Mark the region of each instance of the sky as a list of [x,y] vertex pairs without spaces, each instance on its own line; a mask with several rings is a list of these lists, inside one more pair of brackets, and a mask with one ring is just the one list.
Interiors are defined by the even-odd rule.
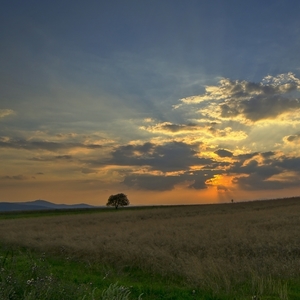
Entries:
[[132,204],[139,205],[221,203],[225,202],[300,196],[300,0],[251,1],[223,0],[170,0],[36,1],[3,1],[0,6],[0,201],[16,202],[42,199],[57,203],[88,203],[94,205],[105,205],[109,196],[120,192],[125,193]]

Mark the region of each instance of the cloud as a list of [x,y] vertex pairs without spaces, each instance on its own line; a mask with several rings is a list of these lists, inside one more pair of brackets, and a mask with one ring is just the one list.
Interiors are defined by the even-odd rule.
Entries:
[[[260,153],[254,153],[252,154],[248,154],[248,156],[241,156],[233,157],[238,159],[237,161],[233,162],[229,169],[228,168],[228,173],[243,174],[256,174],[262,178],[265,179],[282,172],[281,168],[279,168],[277,158],[265,160],[261,161],[261,160],[266,154],[261,155]],[[271,155],[267,154],[267,158]],[[269,163],[264,163],[267,161]]]
[[65,139],[74,138],[79,134],[73,133],[59,133],[55,135],[57,136],[56,137]]
[[218,185],[217,188],[218,191],[225,191],[225,192],[229,191],[229,188],[225,187],[227,186],[222,185]]
[[[254,190],[269,189],[274,185],[278,189],[293,186],[297,180],[279,178],[284,174],[291,171],[299,173],[300,158],[286,156],[274,151],[257,152],[234,155],[231,151],[224,149],[219,149],[213,152],[221,158],[230,158],[231,162],[224,162],[208,158],[202,158],[198,148],[184,143],[173,142],[161,145],[157,145],[153,143],[149,143],[134,145],[119,146],[112,153],[112,158],[109,163],[121,166],[147,166],[142,173],[131,172],[128,168],[123,174],[123,183],[128,186],[139,189],[152,190],[167,190],[174,189],[177,185],[181,185],[185,182],[187,188],[198,189],[204,189],[213,184],[217,189],[225,191],[230,189],[222,184],[215,184],[210,179],[217,175],[230,176],[234,176],[232,183],[245,190]],[[160,173],[153,172],[158,170]]]
[[235,156],[238,161],[239,159],[240,164],[241,164],[246,160],[253,158],[255,156],[259,155],[259,152],[254,152],[252,153],[248,153],[240,154],[236,156]]
[[300,108],[299,94],[300,88],[300,80],[291,73],[281,74],[275,77],[269,76],[265,77],[260,83],[256,83],[245,81],[235,81],[224,78],[220,80],[219,85],[213,86],[206,86],[206,93],[201,95],[189,97],[181,99],[181,102],[185,104],[202,104],[199,112],[215,119],[237,119],[246,121],[255,122],[266,119],[273,119],[285,113],[298,111]]
[[84,174],[90,174],[97,173],[97,171],[89,168],[84,168],[80,171]]
[[119,146],[111,153],[112,157],[109,163],[111,164],[141,166],[150,166],[154,170],[159,170],[163,172],[185,170],[189,169],[190,166],[199,165],[205,165],[210,163],[213,161],[208,158],[199,158],[197,150],[194,146],[181,142],[171,142],[161,145],[156,145],[152,143],[146,143],[139,145],[131,145]]
[[288,157],[284,155],[275,160],[274,163],[274,165],[283,169],[284,170],[294,171],[299,173],[300,176],[300,157]]
[[204,129],[206,129],[205,128],[198,125],[192,123],[188,124],[174,124],[170,122],[162,122],[164,123],[159,123],[153,126],[144,127],[144,126],[140,128],[151,132],[170,133],[183,133],[196,131],[200,131]]
[[144,122],[149,123],[153,122],[154,120],[151,118],[146,118],[145,117]]
[[19,175],[7,176],[3,176],[2,179],[5,180],[27,180],[30,178],[24,175],[20,174]]
[[174,189],[178,185],[186,185],[187,188],[199,190],[206,189],[210,184],[207,182],[211,179],[219,172],[207,170],[201,170],[199,171],[190,173],[186,172],[177,176],[170,176],[145,174],[141,175],[126,175],[122,183],[128,186],[133,188],[145,190],[160,191],[165,191]]
[[56,156],[36,156],[29,159],[29,160],[34,161],[41,162],[45,162],[64,161],[72,161],[73,157],[72,155],[58,155]]
[[196,177],[194,181],[189,187],[189,188],[193,188],[197,190],[199,190],[206,189],[207,187],[206,180],[210,179],[205,177],[199,176],[197,176],[197,179]]
[[285,142],[294,143],[299,142],[300,140],[300,133],[297,133],[297,134],[284,137],[283,139]]
[[300,182],[300,180],[295,178],[293,178],[290,180],[278,180],[266,179],[262,177],[257,174],[250,174],[252,175],[239,177],[233,179],[233,183],[237,184],[241,189],[246,190],[276,190],[288,188],[295,187],[299,186]]
[[0,119],[10,115],[16,114],[15,113],[13,110],[9,109],[0,109]]
[[265,159],[275,155],[277,153],[273,151],[268,151],[266,152],[260,153],[263,158],[265,158]]
[[[300,140],[299,123],[291,123],[299,117],[299,80],[292,73],[273,77],[268,75],[259,83],[244,81],[224,79],[214,86],[208,86],[202,95],[184,98],[180,109],[166,112],[159,120],[158,115],[139,114],[136,119],[124,120],[122,125],[130,123],[132,131],[125,137],[118,132],[111,136],[106,132],[103,139],[102,134],[79,130],[68,133],[57,133],[57,130],[30,131],[3,131],[3,135],[23,138],[0,137],[0,149],[8,156],[10,149],[28,150],[33,152],[19,151],[20,155],[16,160],[28,162],[28,156],[34,161],[49,162],[49,175],[64,169],[60,178],[70,173],[66,168],[66,164],[76,172],[73,176],[81,180],[84,176],[91,179],[103,178],[113,186],[121,183],[129,188],[142,190],[163,191],[181,188],[199,190],[214,188],[220,191],[230,191],[236,187],[245,190],[255,190],[268,189],[273,187],[277,189],[294,186],[299,175],[300,158],[287,156],[277,151],[282,144],[282,136],[285,143],[295,143]],[[281,116],[286,113],[294,113],[292,121],[281,130],[283,123],[274,126],[267,122],[257,122]],[[32,178],[21,175],[1,177],[7,180],[24,180]],[[295,180],[288,174],[292,173],[298,176]],[[283,151],[294,146],[284,145]],[[60,130],[71,130],[66,128],[61,127]],[[87,151],[102,149],[106,151]],[[37,174],[37,168],[31,174]],[[107,129],[111,123],[106,123]],[[49,153],[38,150],[51,151]]]
[[123,183],[128,186],[131,187],[144,190],[161,191],[172,190],[176,184],[180,183],[182,180],[180,177],[176,176],[163,176],[143,175],[130,175],[125,177]]
[[0,137],[0,148],[11,148],[15,149],[36,150],[45,150],[54,152],[60,150],[76,148],[97,149],[102,148],[102,145],[94,144],[72,143],[63,143],[47,141],[35,140],[15,139]]
[[[278,189],[282,189],[297,186],[300,184],[300,157],[288,157],[284,155],[279,156],[274,152],[271,151],[257,154],[248,160],[243,160],[235,163],[228,169],[228,173],[241,174],[241,176],[237,176],[233,179],[233,183],[238,185],[240,189],[249,190]],[[292,172],[293,176],[288,176],[285,174],[291,174]],[[259,158],[263,158],[262,162]]]
[[206,136],[207,137],[216,137],[221,139],[225,139],[240,140],[244,139],[248,136],[245,132],[241,131],[235,131],[230,127],[228,126],[224,128],[218,128],[221,124],[214,122],[208,122],[202,125],[198,125],[194,123],[181,124],[177,124],[169,122],[163,122],[150,126],[141,126],[140,129],[145,130],[152,133],[160,133],[166,135],[187,135],[185,134],[193,135],[197,135],[201,134],[202,137]]
[[68,160],[72,159],[72,156],[70,155],[61,155],[53,157],[56,159],[63,160]]
[[233,155],[233,153],[227,150],[223,149],[219,149],[213,153],[217,154],[219,157],[232,157]]
[[[111,159],[106,163],[116,166],[127,166],[132,168],[120,169],[122,170],[115,169],[123,179],[122,183],[129,187],[137,189],[161,191],[172,190],[178,185],[190,189],[205,189],[212,184],[208,181],[216,175],[224,172],[222,169],[226,163],[216,161],[210,158],[202,157],[199,148],[195,145],[191,145],[181,142],[172,141],[161,144],[150,143],[122,145],[115,148],[111,153]],[[89,166],[93,166],[92,162]]]

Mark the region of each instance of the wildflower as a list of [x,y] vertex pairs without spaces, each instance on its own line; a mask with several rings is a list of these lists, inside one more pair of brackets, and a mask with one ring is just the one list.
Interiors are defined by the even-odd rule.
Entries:
[[33,278],[28,280],[27,281],[27,285],[32,285],[30,284],[34,283],[34,279]]
[[34,265],[32,267],[32,272],[34,272],[37,268],[37,264],[35,262]]

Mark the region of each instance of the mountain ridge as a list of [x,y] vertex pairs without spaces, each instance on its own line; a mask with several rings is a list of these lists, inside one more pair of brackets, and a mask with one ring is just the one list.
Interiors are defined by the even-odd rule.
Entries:
[[43,210],[70,209],[95,208],[95,206],[94,206],[82,203],[78,204],[57,204],[44,200],[38,199],[40,200],[36,200],[24,202],[0,202],[0,212],[11,211],[22,211]]

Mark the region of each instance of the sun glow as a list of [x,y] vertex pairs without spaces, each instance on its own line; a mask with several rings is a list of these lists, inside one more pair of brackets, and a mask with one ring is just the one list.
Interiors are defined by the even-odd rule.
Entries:
[[233,176],[223,175],[214,175],[214,177],[206,181],[207,184],[213,187],[216,187],[218,191],[223,192],[225,192],[233,189],[233,185],[232,182]]

